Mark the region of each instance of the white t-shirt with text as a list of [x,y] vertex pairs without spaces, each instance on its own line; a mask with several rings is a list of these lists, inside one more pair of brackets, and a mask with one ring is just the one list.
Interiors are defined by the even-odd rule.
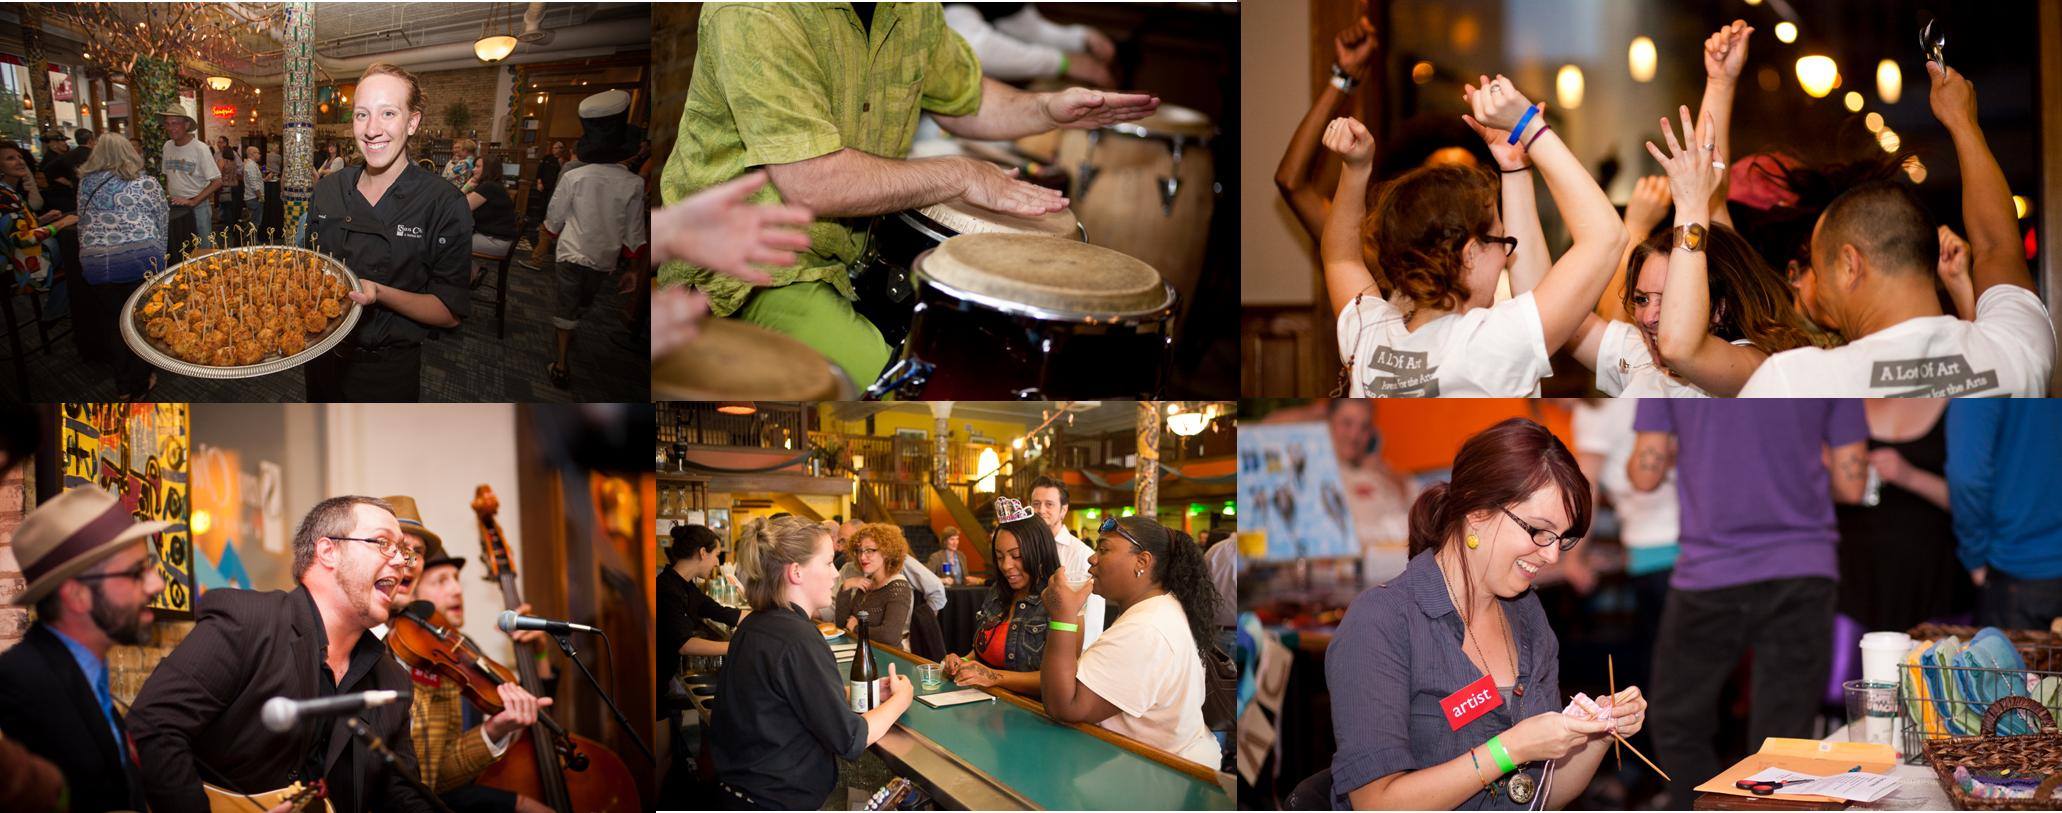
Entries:
[[1528,291],[1493,306],[1439,317],[1411,332],[1396,305],[1373,296],[1362,296],[1341,311],[1338,320],[1340,354],[1353,359],[1349,394],[1354,397],[1537,397],[1540,380],[1552,372],[1535,298]]
[[1741,397],[1901,397],[1996,396],[2040,397],[2045,394],[2055,355],[2056,336],[2047,310],[2035,292],[2013,285],[1995,285],[1979,297],[1973,322],[1946,315],[1910,319],[1836,348],[1798,348],[1773,355],[1759,367],[1740,393]]
[[161,153],[161,168],[166,180],[165,187],[169,198],[188,198],[196,196],[221,174],[216,155],[205,142],[195,138],[183,147],[169,140],[164,143]]

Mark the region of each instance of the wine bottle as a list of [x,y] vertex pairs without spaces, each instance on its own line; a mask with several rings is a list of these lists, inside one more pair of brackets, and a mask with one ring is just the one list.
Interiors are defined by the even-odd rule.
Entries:
[[862,610],[857,612],[857,646],[854,652],[848,683],[848,699],[851,709],[856,713],[865,713],[877,705],[875,682],[878,676],[877,666],[867,633],[868,613]]

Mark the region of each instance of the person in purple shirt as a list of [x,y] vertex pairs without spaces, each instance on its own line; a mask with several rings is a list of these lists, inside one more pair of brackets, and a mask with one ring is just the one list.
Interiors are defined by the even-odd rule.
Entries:
[[[1581,795],[1610,749],[1610,731],[1629,738],[1644,726],[1648,704],[1637,687],[1627,686],[1603,704],[1601,720],[1562,714],[1558,640],[1531,585],[1539,571],[1557,562],[1589,529],[1591,505],[1588,482],[1564,444],[1536,422],[1513,417],[1468,439],[1454,458],[1450,482],[1432,486],[1416,499],[1409,516],[1410,560],[1396,579],[1363,592],[1352,602],[1327,653],[1325,666],[1337,747],[1330,769],[1300,783],[1294,797],[1319,796],[1334,809],[1520,810],[1544,798],[1548,807],[1559,808]],[[1447,718],[1454,703],[1490,710],[1456,725]]]
[[1680,505],[1680,554],[1663,610],[1653,662],[1654,735],[1659,761],[1672,771],[1669,804],[1687,809],[1698,785],[1723,768],[1714,740],[1719,729],[1719,696],[1741,655],[1754,651],[1748,743],[1756,749],[1765,737],[1808,737],[1830,667],[1838,569],[1838,532],[1833,503],[1860,503],[1866,486],[1868,426],[1859,400],[1782,399],[1696,402],[1650,399],[1639,403],[1634,451],[1626,469],[1634,489],[1654,490],[1674,466]]

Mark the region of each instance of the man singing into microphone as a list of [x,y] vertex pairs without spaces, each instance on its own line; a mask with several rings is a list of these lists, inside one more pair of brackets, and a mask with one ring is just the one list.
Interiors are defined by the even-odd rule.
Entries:
[[[419,767],[409,732],[411,682],[408,673],[368,631],[389,619],[391,600],[415,558],[388,503],[371,497],[345,496],[320,501],[300,523],[293,540],[295,578],[300,586],[291,592],[212,589],[199,599],[193,631],[153,670],[126,719],[139,754],[144,789],[152,811],[204,813],[210,808],[201,781],[238,792],[255,794],[326,779],[330,803],[338,813],[375,810],[437,811],[434,803],[411,788]],[[285,733],[274,733],[261,725],[261,708],[274,697],[305,700],[379,690],[398,691],[397,701],[342,717],[302,718]],[[399,770],[392,770],[345,726],[347,716],[363,720],[394,754]]]

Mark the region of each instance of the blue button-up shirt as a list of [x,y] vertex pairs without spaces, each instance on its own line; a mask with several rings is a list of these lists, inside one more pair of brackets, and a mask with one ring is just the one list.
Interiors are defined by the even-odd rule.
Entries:
[[119,750],[124,742],[123,735],[114,715],[108,671],[105,661],[86,647],[55,628],[45,625],[65,646],[93,689],[97,702],[110,729]]
[[[1350,809],[1348,793],[1386,775],[1429,768],[1461,756],[1528,717],[1561,710],[1557,640],[1534,591],[1499,602],[1514,634],[1519,666],[1516,685],[1525,689],[1522,698],[1506,692],[1504,704],[1455,731],[1448,726],[1440,701],[1483,676],[1462,648],[1464,628],[1431,551],[1412,558],[1401,575],[1389,583],[1365,591],[1352,602],[1325,657],[1337,748],[1332,763],[1332,802],[1337,809]],[[1500,791],[1494,798],[1480,791],[1457,809],[1523,809]],[[1538,778],[1538,766],[1520,766]]]

